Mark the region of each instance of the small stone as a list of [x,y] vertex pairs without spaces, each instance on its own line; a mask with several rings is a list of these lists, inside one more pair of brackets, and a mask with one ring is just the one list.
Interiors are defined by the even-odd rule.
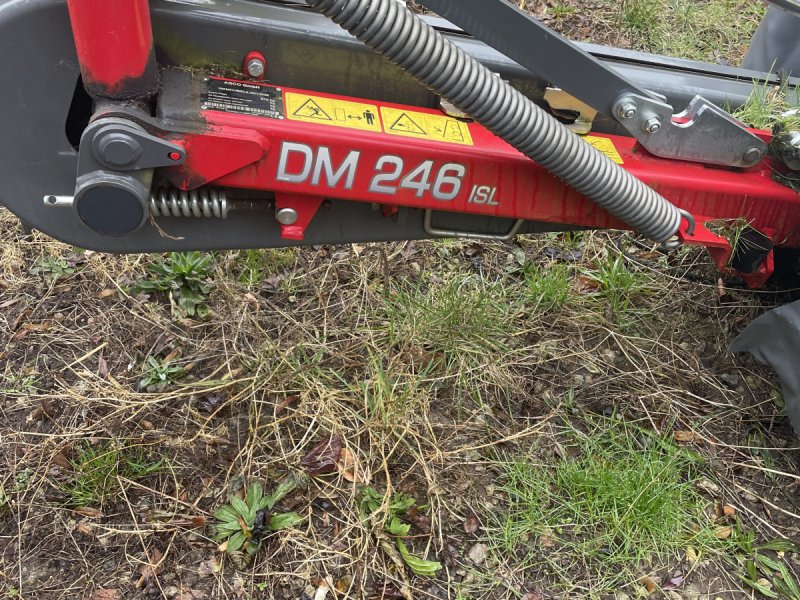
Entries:
[[164,589],[164,593],[167,598],[172,598],[178,595],[179,591],[179,590],[176,586],[172,585],[170,586],[169,586]]
[[483,563],[487,559],[488,555],[488,545],[480,543],[476,543],[476,544],[472,546],[468,552],[468,557],[475,565],[479,565]]
[[721,374],[718,378],[729,387],[734,388],[739,384],[740,379],[737,374]]

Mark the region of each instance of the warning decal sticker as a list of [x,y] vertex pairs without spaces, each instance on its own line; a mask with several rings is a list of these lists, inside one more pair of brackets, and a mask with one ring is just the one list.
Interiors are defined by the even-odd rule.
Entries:
[[596,137],[592,136],[584,136],[583,139],[598,150],[604,154],[615,163],[622,165],[624,161],[611,140],[607,138]]
[[378,132],[382,131],[376,106],[369,104],[314,96],[300,93],[286,92],[285,96],[286,112],[287,118],[291,120],[320,124],[324,124],[366,131]]
[[437,115],[413,111],[382,107],[381,112],[383,119],[385,132],[390,134],[428,140],[467,145],[473,145],[473,141],[467,124],[456,119],[441,115]]

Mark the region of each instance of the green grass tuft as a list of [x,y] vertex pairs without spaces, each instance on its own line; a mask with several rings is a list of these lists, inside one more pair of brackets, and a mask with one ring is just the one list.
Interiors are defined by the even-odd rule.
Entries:
[[[561,438],[565,456],[548,465],[537,464],[525,457],[501,462],[503,489],[508,496],[509,510],[499,524],[495,542],[505,551],[548,557],[551,553],[560,559],[549,565],[557,580],[564,562],[584,564],[586,579],[605,589],[636,581],[652,560],[679,554],[690,544],[701,551],[719,544],[703,512],[707,505],[694,488],[702,463],[698,456],[651,432],[617,420],[588,420],[591,429],[586,432],[567,427]],[[580,582],[563,579],[559,583],[567,588]]]

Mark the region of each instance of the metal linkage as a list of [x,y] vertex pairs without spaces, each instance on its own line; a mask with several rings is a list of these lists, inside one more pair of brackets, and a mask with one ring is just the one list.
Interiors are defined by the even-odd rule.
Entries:
[[750,167],[760,162],[766,154],[766,144],[721,108],[697,96],[680,115],[664,100],[628,80],[535,19],[505,0],[420,0],[423,4],[520,64],[600,111],[617,119],[644,147],[657,156],[725,166]]
[[309,0],[310,6],[330,18],[363,42],[393,62],[527,156],[633,228],[654,241],[664,242],[676,235],[681,223],[681,215],[675,206],[572,132],[542,109],[449,41],[395,0]]

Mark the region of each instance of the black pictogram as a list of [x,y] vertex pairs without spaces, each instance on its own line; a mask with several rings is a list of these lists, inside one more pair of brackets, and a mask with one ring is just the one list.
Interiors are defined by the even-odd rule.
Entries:
[[406,113],[402,113],[389,128],[392,131],[410,133],[420,135],[427,135],[426,131],[410,117]]
[[330,121],[334,120],[312,99],[308,98],[293,114],[293,116],[297,117],[317,119],[321,120]]

